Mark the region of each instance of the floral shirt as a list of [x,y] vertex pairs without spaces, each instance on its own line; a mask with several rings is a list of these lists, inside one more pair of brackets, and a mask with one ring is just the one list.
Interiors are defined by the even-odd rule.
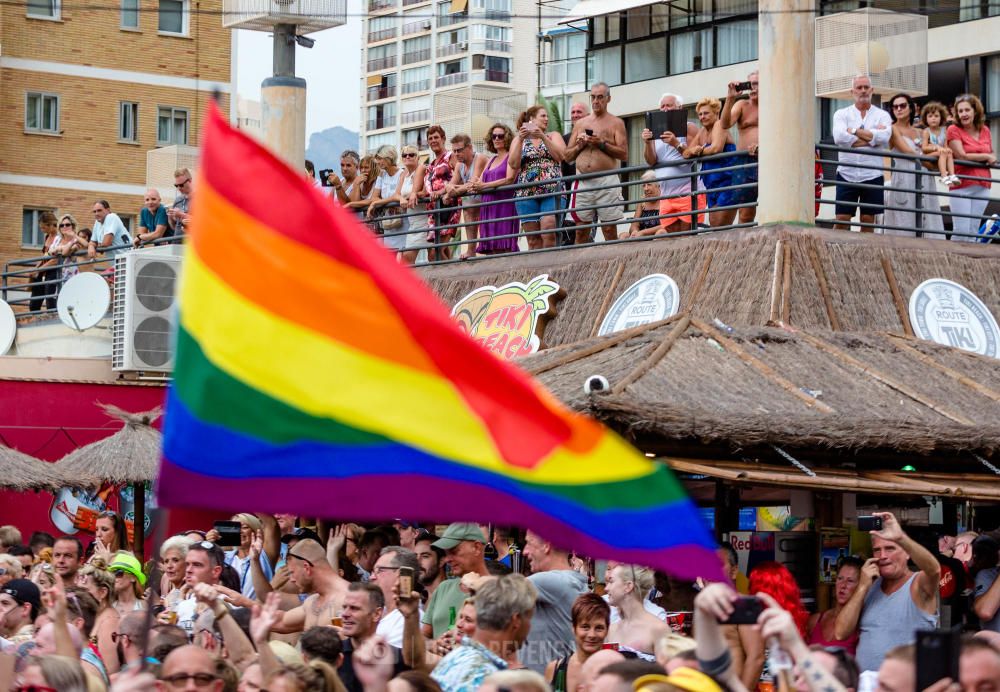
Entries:
[[[561,167],[552,156],[544,140],[540,141],[537,146],[530,137],[524,140],[522,148],[521,168],[516,182],[521,183],[531,182],[540,183],[549,180],[556,181],[561,175]],[[558,183],[553,182],[550,184],[540,185],[518,189],[515,193],[515,197],[525,197],[554,192],[559,189]]]
[[460,646],[449,653],[437,664],[431,676],[440,686],[444,692],[473,692],[479,689],[485,677],[508,667],[506,662],[481,644],[464,636]]

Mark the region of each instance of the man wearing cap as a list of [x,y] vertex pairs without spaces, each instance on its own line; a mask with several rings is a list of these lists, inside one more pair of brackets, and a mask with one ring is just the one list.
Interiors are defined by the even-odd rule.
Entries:
[[332,626],[335,617],[339,617],[349,585],[328,563],[325,549],[313,538],[301,538],[290,546],[286,556],[290,581],[298,587],[302,593],[311,595],[299,606],[284,612],[281,618],[271,630],[276,633],[283,634],[299,632],[317,625]]
[[125,552],[117,552],[107,570],[115,575],[114,589],[115,593],[115,608],[121,616],[133,611],[144,611],[146,606],[142,599],[146,581],[146,577],[138,560],[132,554]]
[[542,674],[548,661],[560,659],[573,653],[575,646],[571,615],[571,609],[577,597],[588,591],[587,577],[571,568],[568,553],[557,549],[550,543],[532,531],[527,531],[523,553],[533,573],[527,578],[538,592],[535,614],[532,620],[532,628],[520,653],[520,659],[526,667]]
[[35,632],[33,624],[41,607],[40,593],[38,587],[31,581],[24,579],[15,579],[7,583],[0,592],[0,635],[17,646],[33,639]]
[[436,639],[454,626],[457,614],[468,595],[460,589],[460,577],[467,573],[475,573],[485,577],[489,575],[485,562],[484,551],[486,539],[477,524],[460,522],[450,524],[438,540],[432,544],[445,551],[445,564],[450,567],[452,578],[441,583],[429,601],[422,620],[423,635],[427,639]]

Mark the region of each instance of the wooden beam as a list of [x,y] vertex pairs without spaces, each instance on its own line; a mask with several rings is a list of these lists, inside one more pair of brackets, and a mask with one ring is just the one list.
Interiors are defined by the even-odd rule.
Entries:
[[1000,393],[970,378],[958,371],[944,365],[905,342],[902,338],[894,335],[888,334],[892,341],[894,346],[905,352],[923,364],[935,369],[984,396],[1000,403]]
[[780,312],[781,298],[780,294],[783,258],[784,254],[783,248],[785,242],[783,238],[779,238],[776,242],[775,247],[771,287],[771,301],[768,324],[777,324],[780,319]]
[[782,266],[782,272],[783,274],[782,285],[781,318],[782,324],[786,325],[790,324],[790,309],[792,278],[792,259],[791,257],[792,247],[790,243],[784,242],[784,248]]
[[884,253],[881,256],[881,264],[900,320],[907,336],[913,337],[914,333],[909,318],[907,306],[903,300],[890,260]]
[[612,393],[619,394],[644,375],[666,355],[680,336],[687,330],[691,322],[691,317],[684,312],[674,327],[654,349],[651,353],[620,381],[613,386]]
[[617,269],[613,277],[599,310],[598,311],[593,325],[589,335],[592,338],[598,336],[598,331],[603,319],[613,300],[620,280],[624,272],[626,264],[624,260],[620,260],[617,264]]
[[831,407],[804,392],[795,384],[780,374],[771,367],[745,350],[734,340],[711,325],[695,319],[691,323],[700,330],[711,336],[724,348],[755,369],[765,377],[803,402],[808,407],[827,414],[835,412]]
[[835,331],[841,331],[841,323],[834,307],[828,284],[827,277],[820,258],[814,244],[811,241],[808,246],[808,253],[819,287],[825,305],[826,311],[831,328]]

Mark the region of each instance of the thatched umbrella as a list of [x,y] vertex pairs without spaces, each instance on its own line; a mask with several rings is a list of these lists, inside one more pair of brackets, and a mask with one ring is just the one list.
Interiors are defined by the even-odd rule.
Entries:
[[123,427],[115,434],[71,452],[56,464],[57,470],[62,477],[76,479],[72,485],[99,485],[103,482],[134,485],[133,551],[141,561],[144,538],[144,489],[146,483],[155,480],[158,470],[161,451],[161,433],[150,425],[161,413],[161,407],[142,413],[131,413],[109,404],[100,404],[106,414],[123,422]]
[[65,484],[54,465],[8,447],[0,446],[0,487],[19,491],[35,489],[55,490]]

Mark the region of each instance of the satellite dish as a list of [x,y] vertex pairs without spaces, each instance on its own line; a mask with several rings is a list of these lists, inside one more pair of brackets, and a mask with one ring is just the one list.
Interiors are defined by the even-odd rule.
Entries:
[[7,302],[0,300],[0,357],[7,353],[14,342],[16,331],[16,319],[13,310]]
[[78,331],[83,331],[96,325],[106,314],[110,304],[110,289],[103,277],[96,273],[87,272],[78,274],[66,281],[60,290],[57,301],[57,310],[60,320],[67,326]]

